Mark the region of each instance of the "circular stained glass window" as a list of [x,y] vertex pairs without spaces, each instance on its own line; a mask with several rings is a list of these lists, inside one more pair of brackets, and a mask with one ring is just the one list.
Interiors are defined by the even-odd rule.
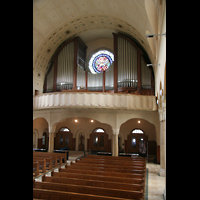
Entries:
[[91,73],[93,74],[102,73],[104,71],[108,70],[114,60],[114,55],[109,51],[105,50],[101,50],[99,51],[92,55],[92,56],[89,61],[89,68]]

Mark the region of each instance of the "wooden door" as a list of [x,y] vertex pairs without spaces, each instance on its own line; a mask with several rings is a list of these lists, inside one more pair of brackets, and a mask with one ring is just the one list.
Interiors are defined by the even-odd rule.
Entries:
[[148,136],[144,134],[136,134],[130,133],[128,136],[127,140],[128,152],[126,153],[137,153],[141,154],[142,153],[147,152],[147,149],[145,150],[147,144],[148,138]]
[[72,150],[73,143],[72,138],[73,140],[72,135],[72,133],[70,132],[60,131],[56,134],[56,138],[57,148],[59,149],[63,148],[67,148],[68,150]]
[[105,133],[92,132],[94,133],[90,134],[90,146],[92,151],[101,151],[105,152],[108,151],[108,135]]

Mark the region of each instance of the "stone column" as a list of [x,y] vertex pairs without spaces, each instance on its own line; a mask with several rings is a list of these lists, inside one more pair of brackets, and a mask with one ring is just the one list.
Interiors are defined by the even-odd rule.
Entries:
[[159,175],[161,176],[165,176],[166,166],[166,119],[165,121],[166,117],[166,105],[164,102],[163,105],[161,108],[159,108],[160,127],[160,170]]
[[118,156],[118,150],[119,152],[118,147],[118,141],[119,129],[113,129],[112,144],[112,156]]
[[49,124],[49,139],[48,152],[53,152],[54,150],[54,131],[53,131],[51,126]]

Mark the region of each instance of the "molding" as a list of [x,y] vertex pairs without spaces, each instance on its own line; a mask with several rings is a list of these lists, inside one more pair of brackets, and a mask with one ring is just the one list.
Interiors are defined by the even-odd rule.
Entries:
[[124,94],[114,93],[110,93],[94,92],[96,93],[88,92],[56,92],[54,93],[47,93],[39,95],[34,96],[33,99],[33,110],[47,109],[66,108],[84,108],[111,109],[134,110],[157,111],[156,98],[155,96],[142,95]]

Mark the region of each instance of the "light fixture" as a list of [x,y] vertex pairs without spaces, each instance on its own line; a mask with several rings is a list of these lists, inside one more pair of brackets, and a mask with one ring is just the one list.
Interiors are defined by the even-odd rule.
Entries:
[[156,36],[161,36],[165,35],[166,38],[166,32],[163,34],[146,34],[146,37],[149,38]]
[[137,122],[140,123],[140,121]]
[[148,64],[146,65],[147,67],[152,66],[160,66],[160,64]]
[[78,122],[78,120],[76,119],[73,121]]
[[94,122],[94,120],[91,120],[91,122]]

